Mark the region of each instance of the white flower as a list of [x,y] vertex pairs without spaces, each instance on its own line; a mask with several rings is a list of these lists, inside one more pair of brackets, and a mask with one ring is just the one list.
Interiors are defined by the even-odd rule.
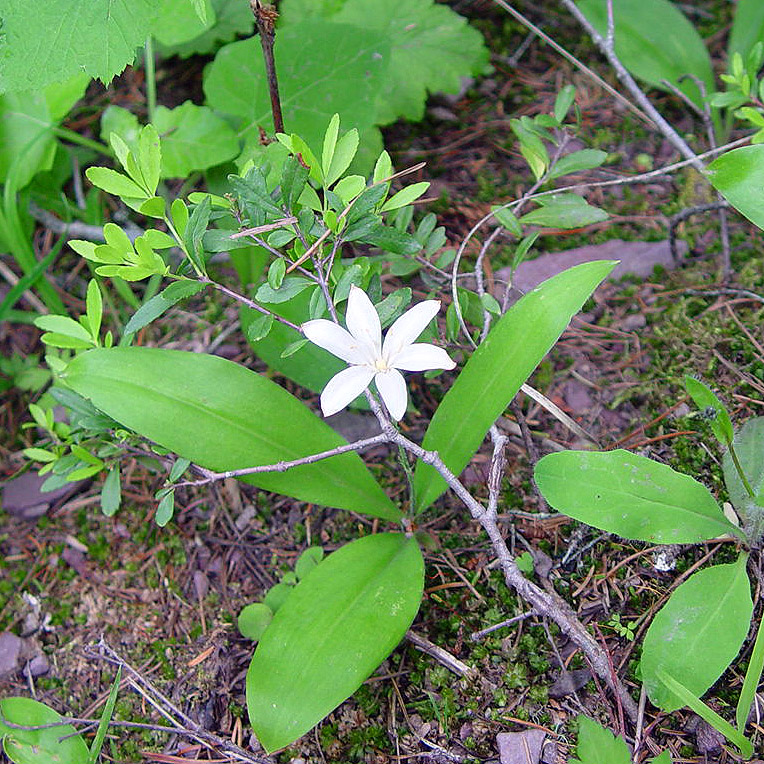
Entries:
[[365,390],[373,380],[391,416],[397,421],[404,416],[407,405],[407,392],[404,379],[399,371],[422,371],[432,369],[453,369],[455,364],[444,350],[431,344],[414,342],[438,312],[441,303],[436,300],[424,301],[414,306],[392,324],[382,343],[381,325],[376,309],[363,290],[351,285],[346,316],[347,330],[328,320],[318,319],[306,322],[301,327],[305,336],[312,342],[348,363],[350,367],[338,373],[328,382],[321,396],[321,407],[325,417],[337,413]]

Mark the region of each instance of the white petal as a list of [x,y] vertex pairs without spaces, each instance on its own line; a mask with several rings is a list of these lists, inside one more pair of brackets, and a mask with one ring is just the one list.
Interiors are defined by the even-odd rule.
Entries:
[[366,363],[368,354],[365,347],[361,352],[358,341],[342,327],[326,319],[315,319],[302,324],[301,328],[304,335],[312,342],[345,361],[352,364]]
[[321,406],[324,416],[330,416],[344,408],[366,389],[374,376],[374,370],[366,366],[351,366],[337,374],[328,382],[321,395]]
[[429,300],[417,304],[396,320],[387,332],[383,346],[382,354],[388,365],[394,367],[398,365],[396,361],[397,355],[406,347],[415,341],[437,313],[440,307],[440,302],[435,300]]
[[381,326],[379,317],[374,306],[364,291],[352,284],[349,294],[346,316],[346,325],[349,331],[356,339],[359,345],[367,355],[365,362],[373,365],[375,361],[381,357]]
[[395,368],[388,371],[377,373],[375,377],[375,382],[378,390],[391,416],[395,421],[399,421],[404,415],[406,410],[408,399],[406,385],[403,377]]
[[395,363],[396,368],[408,371],[423,371],[433,369],[442,369],[449,370],[454,368],[456,364],[448,355],[444,349],[428,343],[416,343],[406,347],[396,356]]

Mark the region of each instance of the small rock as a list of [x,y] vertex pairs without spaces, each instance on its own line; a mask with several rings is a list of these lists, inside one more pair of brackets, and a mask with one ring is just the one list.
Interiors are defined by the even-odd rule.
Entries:
[[23,645],[22,639],[10,632],[0,632],[0,678],[7,676],[15,672],[18,668]]
[[9,515],[26,520],[35,520],[44,515],[50,507],[66,499],[77,492],[87,481],[79,481],[67,484],[58,489],[48,492],[42,492],[41,487],[48,477],[32,472],[27,472],[8,481],[2,489],[2,507]]
[[24,673],[26,676],[37,677],[46,674],[50,669],[50,662],[44,654],[38,654],[31,659],[24,668]]
[[587,669],[578,669],[571,671],[563,670],[548,691],[549,698],[561,698],[572,694],[583,687],[592,677],[591,672]]
[[501,764],[539,764],[543,745],[546,735],[542,730],[530,729],[521,732],[511,733],[498,733],[496,738]]

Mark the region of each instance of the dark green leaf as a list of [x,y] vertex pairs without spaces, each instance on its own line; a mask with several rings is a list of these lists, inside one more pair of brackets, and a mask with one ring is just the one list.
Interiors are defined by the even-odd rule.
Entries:
[[718,504],[706,487],[689,476],[677,472],[668,466],[624,450],[620,449],[606,452],[564,451],[545,456],[536,465],[535,482],[547,501],[556,509],[580,521],[625,538],[665,544],[701,542],[723,535],[740,533],[725,516]]
[[[474,353],[440,404],[430,424],[423,443],[425,449],[437,451],[449,469],[458,475],[478,448],[493,422],[498,418],[589,296],[615,265],[613,261],[600,261],[577,266],[553,277],[522,298],[496,323],[486,339]],[[446,483],[434,469],[420,461],[416,466],[414,481],[418,510],[424,509],[446,490]]]
[[[63,375],[63,381],[117,421],[175,453],[214,471],[226,471],[296,459],[342,445],[345,441],[291,395],[270,380],[222,358],[196,353],[136,347],[123,347],[86,352],[72,360]],[[243,478],[246,482],[309,502],[344,508],[397,521],[401,513],[383,492],[357,454],[351,452],[310,465],[304,465],[284,473],[253,474]]]

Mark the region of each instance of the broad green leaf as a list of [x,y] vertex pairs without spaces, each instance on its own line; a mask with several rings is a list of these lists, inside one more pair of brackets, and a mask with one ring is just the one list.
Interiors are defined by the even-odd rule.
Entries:
[[157,9],[154,0],[71,0],[64,9],[60,3],[31,3],[26,0],[5,0],[3,10],[3,35],[0,39],[0,91],[39,90],[52,83],[59,83],[74,75],[83,73],[106,83],[134,60],[137,47],[144,43]]
[[273,619],[273,610],[263,603],[251,603],[243,608],[240,612],[237,621],[237,626],[239,631],[244,637],[253,641],[258,641]]
[[686,390],[695,404],[703,413],[709,412],[709,420],[713,433],[722,445],[727,446],[732,442],[734,434],[732,424],[727,410],[712,390],[702,382],[686,374],[684,380]]
[[641,661],[642,678],[649,698],[653,704],[668,713],[684,706],[685,702],[665,686],[656,673],[661,669],[684,686],[699,699],[723,673],[738,653],[747,635],[753,610],[749,581],[746,571],[747,554],[742,554],[735,563],[715,566],[697,572],[676,589],[665,606],[658,612],[645,635]]
[[162,0],[158,4],[158,13],[152,25],[151,33],[161,45],[169,47],[177,46],[195,39],[209,29],[215,22],[215,14],[210,0]]
[[401,534],[386,533],[363,537],[341,548],[322,562],[294,588],[261,638],[250,665],[246,682],[249,716],[258,739],[268,752],[289,744],[305,733],[354,692],[404,636],[420,607],[424,578],[423,559],[416,541]]
[[[17,191],[25,187],[37,172],[51,169],[55,151],[55,136],[53,130],[74,104],[84,93],[89,81],[81,76],[75,76],[65,82],[41,91],[8,93],[0,97],[0,184],[7,181],[13,167],[12,182]],[[0,78],[3,69],[0,63]],[[0,52],[2,47],[0,35]]]
[[576,749],[577,758],[572,758],[568,764],[631,764],[631,752],[623,739],[618,737],[595,721],[580,714],[577,718],[578,730],[578,739]]
[[700,542],[729,534],[741,535],[739,530],[725,517],[721,508],[706,487],[691,477],[677,472],[668,466],[621,449],[606,452],[566,451],[546,455],[536,464],[535,482],[547,501],[557,510],[589,525],[626,538],[664,544]]
[[764,230],[764,197],[761,192],[764,185],[764,145],[760,144],[734,149],[720,156],[708,166],[707,175],[712,184],[734,208],[760,228]]
[[254,23],[254,17],[248,3],[237,0],[212,0],[211,4],[215,15],[215,23],[200,35],[185,43],[162,49],[163,54],[167,57],[175,55],[185,58],[195,54],[210,54],[215,52],[222,44],[230,42],[238,37],[249,37],[253,31]]
[[541,197],[537,200],[542,206],[522,216],[519,221],[522,225],[531,225],[567,229],[579,228],[606,220],[609,216],[605,211],[590,205],[582,198],[575,194],[570,193]]
[[601,166],[607,158],[608,154],[604,151],[593,149],[585,149],[573,152],[564,156],[553,165],[549,171],[548,178],[553,179],[572,173],[595,168]]
[[[705,84],[706,93],[714,92],[715,86],[709,54],[702,39],[694,27],[676,6],[668,0],[615,0],[613,6],[615,25],[615,51],[619,58],[631,73],[656,88],[665,89],[664,80],[674,84],[698,106],[702,108],[703,98],[692,77],[696,77]],[[581,0],[576,4],[602,35],[606,35],[607,27],[606,0]]]
[[758,41],[764,40],[764,4],[759,0],[738,0],[735,8],[732,28],[729,39],[728,48],[728,59],[732,60],[733,54],[738,53],[744,58]]
[[187,101],[171,110],[161,106],[157,107],[154,118],[154,124],[162,137],[162,176],[170,178],[185,178],[193,171],[203,170],[218,164],[222,164],[234,158],[239,153],[239,145],[236,135],[227,122],[207,107],[194,105],[191,101]]
[[[612,261],[600,261],[580,265],[556,275],[523,297],[496,323],[486,339],[473,354],[440,404],[432,419],[423,442],[424,448],[437,451],[448,468],[455,474],[459,474],[479,447],[490,427],[510,403],[520,388],[565,329],[573,316],[616,264]],[[418,510],[424,509],[446,490],[446,483],[434,468],[419,461],[416,466],[414,482]]]
[[[68,724],[33,730],[24,730],[10,727],[0,719],[0,737],[3,741],[3,751],[16,764],[83,764],[88,761],[89,751],[83,739],[72,725]],[[61,716],[51,708],[35,700],[24,697],[6,697],[0,701],[0,707],[2,718],[15,725],[30,726],[41,726],[55,724],[61,722]]]
[[462,86],[462,78],[481,72],[488,63],[488,52],[478,31],[467,24],[466,20],[444,5],[436,4],[431,0],[408,0],[404,3],[394,0],[342,0],[330,3],[318,3],[313,0],[285,0],[280,6],[284,28],[306,19],[311,22],[320,17],[361,29],[380,33],[391,48],[389,72],[376,94],[375,124],[388,124],[401,117],[413,120],[422,120],[427,92],[458,93]]
[[[742,469],[755,495],[760,495],[764,488],[764,417],[757,417],[746,421],[736,434],[733,443]],[[722,464],[725,483],[730,501],[741,516],[745,519],[751,518],[754,512],[761,514],[764,510],[755,506],[739,476],[728,450],[724,455]]]
[[[385,80],[389,58],[389,44],[384,35],[367,29],[315,19],[281,26],[276,37],[274,48],[284,120],[290,131],[298,134],[311,146],[320,148],[327,123],[333,114],[338,113],[345,128],[356,128],[364,138],[366,150],[364,169],[368,169],[379,151],[379,133],[374,129],[376,97]],[[223,47],[205,72],[204,87],[208,105],[220,112],[239,118],[240,135],[250,143],[259,143],[259,127],[273,135],[271,107],[260,42],[256,37]]]
[[[222,358],[196,353],[137,347],[122,347],[86,352],[72,360],[62,376],[66,384],[118,422],[183,457],[214,471],[225,471],[292,460],[342,445],[345,441],[300,402],[269,379]],[[246,482],[305,501],[356,511],[392,520],[400,518],[400,512],[380,488],[357,454],[351,452],[310,465],[304,465],[282,473],[253,474],[242,478]]]

